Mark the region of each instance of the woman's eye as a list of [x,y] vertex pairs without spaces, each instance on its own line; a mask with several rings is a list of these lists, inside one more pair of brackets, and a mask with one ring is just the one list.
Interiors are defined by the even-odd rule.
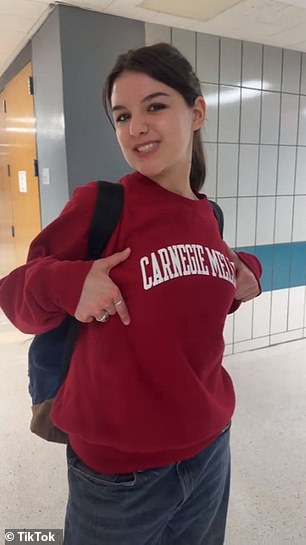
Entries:
[[148,111],[154,112],[155,111],[161,110],[166,108],[166,105],[161,103],[153,103],[148,107]]
[[127,113],[123,113],[119,115],[116,118],[116,123],[118,123],[123,122],[127,120],[129,116]]

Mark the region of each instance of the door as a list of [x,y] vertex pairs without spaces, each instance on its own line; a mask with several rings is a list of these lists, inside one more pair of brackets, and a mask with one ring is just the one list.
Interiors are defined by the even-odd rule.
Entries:
[[39,181],[35,171],[36,147],[34,106],[29,77],[33,71],[29,62],[7,85],[1,95],[3,107],[1,117],[1,162],[0,209],[1,213],[0,226],[1,235],[0,240],[1,244],[0,255],[0,270],[2,274],[23,263],[26,258],[29,244],[40,230],[41,226],[40,218]]

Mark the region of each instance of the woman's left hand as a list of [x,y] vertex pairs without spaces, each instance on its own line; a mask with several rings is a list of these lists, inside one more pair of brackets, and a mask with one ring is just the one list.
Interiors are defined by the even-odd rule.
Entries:
[[245,302],[249,301],[256,297],[261,293],[261,289],[255,276],[251,270],[240,260],[238,255],[231,249],[226,245],[227,248],[233,262],[234,262],[236,269],[236,274],[237,278],[235,298],[240,301]]

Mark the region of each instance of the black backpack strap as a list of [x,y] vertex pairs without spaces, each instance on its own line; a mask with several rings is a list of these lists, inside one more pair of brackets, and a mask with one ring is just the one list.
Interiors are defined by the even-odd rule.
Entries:
[[[104,181],[98,181],[98,194],[89,232],[87,259],[99,259],[102,251],[113,232],[119,220],[123,208],[124,192],[123,186],[117,183],[113,183]],[[75,345],[78,337],[81,324],[76,318],[68,316],[67,325],[62,327],[67,327],[67,331],[63,356],[60,372],[60,385],[63,382],[67,374]]]
[[121,184],[102,181],[97,181],[98,187],[98,192],[95,210],[93,215],[89,234],[88,247],[88,259],[98,259],[100,256],[103,249],[106,245],[116,226],[122,211],[124,196],[124,189]]
[[224,222],[224,217],[223,212],[221,208],[215,201],[211,200],[209,200],[209,202],[213,210],[213,212],[217,220],[221,237],[222,238],[223,238]]

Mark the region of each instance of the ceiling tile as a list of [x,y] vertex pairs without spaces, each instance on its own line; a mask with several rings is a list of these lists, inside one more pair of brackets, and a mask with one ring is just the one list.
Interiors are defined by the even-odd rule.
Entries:
[[214,0],[206,0],[204,3],[203,0],[195,0],[192,2],[186,2],[186,0],[161,0],[144,0],[138,5],[141,7],[158,12],[188,18],[194,19],[198,21],[207,21],[212,19],[221,13],[244,1],[245,0],[218,0],[218,3]]

